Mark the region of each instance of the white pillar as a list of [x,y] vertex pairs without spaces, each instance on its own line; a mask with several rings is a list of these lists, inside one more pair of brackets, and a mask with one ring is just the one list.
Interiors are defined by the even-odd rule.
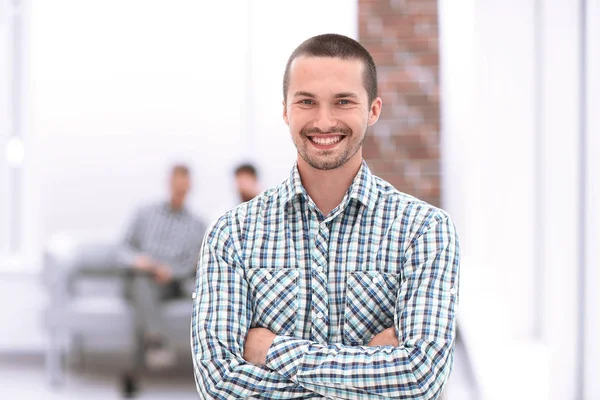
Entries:
[[600,258],[598,251],[600,240],[600,101],[600,0],[588,0],[586,13],[587,17],[586,49],[587,53],[586,78],[587,95],[586,120],[586,206],[586,249],[585,292],[586,296],[585,333],[585,349],[584,399],[593,399],[600,398],[600,381],[598,377],[600,373],[600,315]]
[[569,0],[546,0],[541,3],[541,52],[541,128],[543,133],[541,146],[542,166],[542,213],[543,227],[542,248],[544,272],[544,292],[543,339],[549,347],[551,355],[550,392],[553,400],[572,399],[577,398],[578,348],[578,330],[579,326],[578,303],[578,273],[581,235],[579,223],[580,191],[580,170],[579,155],[581,97],[580,88],[580,2]]

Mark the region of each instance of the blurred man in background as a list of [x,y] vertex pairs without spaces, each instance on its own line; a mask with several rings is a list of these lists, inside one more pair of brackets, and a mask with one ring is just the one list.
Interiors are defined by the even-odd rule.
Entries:
[[170,192],[169,199],[139,209],[127,231],[120,253],[121,262],[135,272],[133,281],[131,297],[136,316],[136,324],[144,333],[145,361],[149,368],[160,368],[170,366],[175,362],[175,354],[167,342],[167,327],[161,311],[161,302],[187,295],[195,274],[196,263],[205,229],[205,225],[185,207],[185,201],[190,188],[190,171],[186,165],[175,165],[171,171],[169,184]]
[[244,202],[250,201],[260,193],[257,170],[255,166],[249,163],[241,164],[235,169],[235,177],[236,185],[241,201]]

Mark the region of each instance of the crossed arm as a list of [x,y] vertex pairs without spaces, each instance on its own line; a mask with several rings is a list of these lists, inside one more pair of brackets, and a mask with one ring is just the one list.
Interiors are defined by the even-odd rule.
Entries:
[[396,398],[401,399],[434,399],[439,396],[451,368],[453,353],[456,296],[453,288],[457,285],[458,265],[458,247],[451,220],[435,220],[423,234],[412,243],[406,254],[405,277],[398,294],[396,307],[397,325],[374,337],[368,346],[324,345],[307,340],[274,334],[265,328],[251,328],[252,310],[248,288],[241,269],[241,263],[233,248],[227,225],[223,219],[207,236],[200,257],[198,277],[198,294],[194,307],[192,322],[192,348],[196,382],[199,393],[206,398],[227,399],[257,396],[274,399],[290,398],[291,394],[305,395],[318,394],[327,397],[350,399]]
[[[246,362],[260,366],[264,366],[266,363],[267,354],[277,335],[265,328],[251,328],[248,333],[245,341],[243,357]],[[381,332],[373,337],[368,344],[368,347],[383,346],[399,347],[396,329],[392,327]]]

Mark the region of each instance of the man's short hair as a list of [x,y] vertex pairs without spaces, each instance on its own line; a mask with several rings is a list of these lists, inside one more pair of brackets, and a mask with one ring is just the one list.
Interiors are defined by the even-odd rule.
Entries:
[[258,177],[258,173],[256,168],[253,164],[249,163],[244,163],[237,166],[234,171],[234,175],[236,176],[242,173],[247,173],[255,177],[256,178]]
[[289,85],[291,64],[296,58],[303,57],[324,57],[339,58],[345,60],[358,60],[362,61],[364,66],[363,79],[363,83],[368,95],[369,105],[378,95],[377,73],[375,63],[370,53],[357,41],[349,37],[337,34],[322,34],[308,39],[298,46],[289,57],[284,74],[283,87],[284,102],[286,102]]
[[189,176],[190,174],[190,169],[187,165],[183,164],[176,164],[172,167],[171,171],[171,175],[173,176],[178,175]]

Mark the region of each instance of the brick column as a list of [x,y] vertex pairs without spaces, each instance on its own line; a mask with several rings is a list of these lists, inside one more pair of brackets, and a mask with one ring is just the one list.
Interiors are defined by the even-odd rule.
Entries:
[[359,0],[359,40],[372,54],[378,67],[379,88],[383,103],[383,111],[380,119],[368,133],[364,144],[363,155],[374,173],[392,184],[398,189],[435,205],[440,206],[440,149],[439,60],[437,0]]

